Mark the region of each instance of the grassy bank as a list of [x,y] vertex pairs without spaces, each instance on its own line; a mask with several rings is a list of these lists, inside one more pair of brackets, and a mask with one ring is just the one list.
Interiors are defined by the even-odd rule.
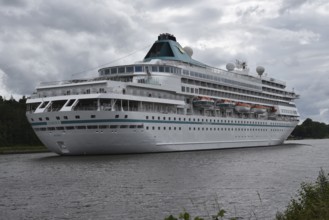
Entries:
[[43,146],[10,146],[6,147],[0,147],[0,154],[6,154],[23,153],[31,153],[44,152],[48,152],[47,148]]

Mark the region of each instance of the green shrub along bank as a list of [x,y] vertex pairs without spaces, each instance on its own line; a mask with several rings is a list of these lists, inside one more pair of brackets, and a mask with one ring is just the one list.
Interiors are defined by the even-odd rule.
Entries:
[[[282,212],[277,212],[275,219],[278,220],[329,220],[329,174],[326,175],[322,169],[321,169],[315,183],[302,183],[299,190],[296,198],[292,198],[285,210]],[[185,211],[181,213],[177,216],[171,215],[165,218],[164,220],[228,220],[234,220],[241,219],[241,217],[227,217],[225,209],[221,209],[217,208],[219,209],[218,213],[214,215],[210,215],[206,218],[197,216],[193,218],[189,213]],[[248,219],[262,219],[257,216],[257,213],[253,213]]]
[[26,109],[26,101],[25,97],[24,97],[18,101],[14,100],[15,99],[6,100],[0,95],[0,151],[2,147],[25,146],[42,146],[42,144],[36,136],[33,130],[27,120],[25,115]]
[[321,169],[318,177],[316,183],[302,183],[301,188],[298,193],[298,197],[296,199],[292,199],[286,209],[283,213],[277,213],[276,219],[279,220],[328,220],[329,218],[329,174],[325,175],[324,171]]

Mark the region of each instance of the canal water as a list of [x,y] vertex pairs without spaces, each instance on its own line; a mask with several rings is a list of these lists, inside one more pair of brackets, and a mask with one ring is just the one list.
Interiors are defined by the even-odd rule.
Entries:
[[170,153],[93,156],[70,156],[65,157],[50,153],[0,155],[0,219],[151,219],[163,219],[171,214],[177,215],[185,209],[192,214],[206,217],[218,211],[218,206],[228,211],[227,216],[238,216],[244,219],[274,219],[276,212],[284,209],[292,197],[296,196],[297,192],[302,182],[314,182],[321,168],[327,173],[329,172],[329,139],[317,140],[288,141],[283,145],[270,147]]

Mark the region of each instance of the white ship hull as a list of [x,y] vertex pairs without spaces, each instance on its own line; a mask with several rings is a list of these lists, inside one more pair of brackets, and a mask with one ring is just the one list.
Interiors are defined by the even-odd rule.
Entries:
[[[272,122],[248,119],[230,118],[220,119],[213,117],[202,117],[175,115],[170,115],[171,121],[168,120],[168,114],[143,113],[135,112],[83,112],[80,116],[81,120],[74,120],[44,123],[42,124],[38,123],[32,124],[35,130],[37,135],[49,150],[62,155],[103,154],[137,153],[179,151],[233,148],[276,145],[281,144],[291,132],[295,126],[297,122]],[[45,113],[41,116],[52,118],[52,113]],[[88,116],[96,113],[96,119],[87,119]],[[70,113],[64,113],[70,118]],[[86,126],[85,130],[78,128]],[[71,112],[72,116],[77,114]],[[117,119],[114,116],[119,115]],[[173,122],[174,117],[177,119]],[[161,120],[157,120],[159,116]]]

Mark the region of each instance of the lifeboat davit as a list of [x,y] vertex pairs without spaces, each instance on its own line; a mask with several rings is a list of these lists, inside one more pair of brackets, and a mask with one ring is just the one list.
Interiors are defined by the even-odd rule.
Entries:
[[264,106],[260,105],[254,105],[253,107],[252,105],[251,112],[258,114],[262,114],[266,112],[267,110],[268,109]]
[[224,100],[219,100],[216,102],[216,106],[224,109],[233,109],[235,105],[236,104],[232,101],[223,99]]
[[240,113],[249,113],[251,108],[251,105],[250,105],[246,103],[236,103],[235,108],[236,111]]
[[198,97],[193,100],[193,104],[195,107],[204,108],[209,108],[214,106],[214,100],[213,100],[208,97]]

